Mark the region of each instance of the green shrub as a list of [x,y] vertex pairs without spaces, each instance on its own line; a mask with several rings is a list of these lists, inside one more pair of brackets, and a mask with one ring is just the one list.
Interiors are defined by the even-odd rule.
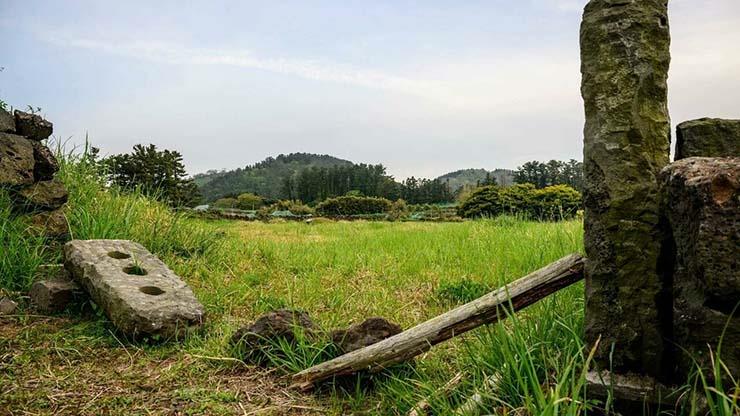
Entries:
[[235,208],[238,206],[239,202],[236,198],[232,198],[228,197],[226,198],[221,198],[213,202],[212,206],[216,208],[228,209]]
[[518,215],[534,219],[549,220],[555,220],[573,218],[582,205],[581,193],[566,185],[558,185],[537,189],[531,184],[519,184],[509,187],[487,186],[479,188],[470,194],[468,198],[458,206],[458,214],[464,218],[491,217],[507,214]]
[[287,200],[281,200],[267,206],[264,206],[259,210],[258,215],[260,218],[265,219],[271,216],[275,212],[290,212],[294,216],[307,216],[314,215],[315,210],[299,201]]
[[242,193],[237,198],[237,203],[236,207],[243,210],[256,210],[263,206],[265,202],[261,196],[251,193]]
[[316,209],[319,214],[326,216],[347,216],[369,214],[379,214],[389,212],[392,207],[392,203],[388,199],[375,197],[340,196],[335,198],[330,198],[320,203]]

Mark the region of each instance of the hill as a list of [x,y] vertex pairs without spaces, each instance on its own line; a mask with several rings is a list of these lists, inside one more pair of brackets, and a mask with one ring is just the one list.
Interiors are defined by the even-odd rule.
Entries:
[[448,173],[437,178],[438,179],[449,184],[451,191],[455,191],[464,186],[474,186],[478,183],[483,183],[488,175],[496,179],[496,183],[502,186],[509,186],[513,184],[514,171],[506,169],[496,169],[492,171],[488,171],[484,169],[463,169]]
[[247,192],[252,192],[271,199],[278,199],[283,197],[283,179],[301,170],[313,167],[329,167],[339,165],[352,165],[352,162],[331,156],[307,153],[293,153],[286,155],[282,154],[274,158],[269,157],[262,161],[255,164],[229,171],[209,171],[205,173],[194,175],[193,179],[198,186],[204,199],[209,202],[228,195],[236,195]]

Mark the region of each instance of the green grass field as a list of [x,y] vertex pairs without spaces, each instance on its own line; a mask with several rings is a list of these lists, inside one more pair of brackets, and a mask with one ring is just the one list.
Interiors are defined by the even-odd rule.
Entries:
[[[577,284],[543,300],[499,324],[479,329],[436,347],[410,365],[367,380],[326,386],[316,393],[302,394],[288,389],[288,376],[327,357],[315,345],[301,344],[286,351],[288,356],[267,369],[247,365],[233,357],[227,342],[235,330],[266,311],[283,307],[303,309],[324,329],[346,326],[372,316],[382,316],[407,328],[498,287],[570,253],[582,251],[582,224],[578,221],[552,223],[532,222],[507,217],[458,223],[329,222],[305,223],[273,223],[199,220],[172,213],[164,206],[138,195],[125,195],[103,188],[85,161],[67,156],[60,175],[72,192],[68,217],[74,238],[128,238],[141,242],[185,278],[207,310],[207,324],[182,343],[152,344],[124,340],[94,308],[78,308],[54,317],[36,315],[23,296],[39,264],[58,260],[58,253],[39,246],[39,240],[24,236],[20,225],[3,213],[0,227],[8,244],[0,265],[0,286],[25,307],[18,316],[0,318],[0,414],[273,414],[355,414],[406,415],[421,399],[430,401],[430,414],[448,415],[475,393],[480,393],[482,414],[551,415],[582,414],[605,405],[588,400],[582,377],[588,355],[582,343],[583,285]],[[716,415],[731,415],[738,410],[737,399],[698,380],[680,414],[692,414],[691,404],[710,399]],[[454,390],[442,395],[439,388],[460,372],[463,380]],[[496,389],[485,389],[486,379],[495,374],[500,381]]]

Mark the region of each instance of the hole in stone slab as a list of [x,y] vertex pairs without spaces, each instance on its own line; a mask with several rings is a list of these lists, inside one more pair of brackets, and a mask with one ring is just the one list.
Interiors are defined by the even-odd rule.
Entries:
[[108,253],[108,256],[115,259],[127,259],[131,257],[130,255],[119,251],[112,251]]
[[130,275],[134,275],[143,276],[147,274],[147,271],[141,267],[137,265],[131,265],[124,268],[123,269],[124,272]]
[[145,286],[138,289],[143,293],[144,293],[148,295],[157,296],[162,294],[166,292],[165,291],[158,287],[152,286]]

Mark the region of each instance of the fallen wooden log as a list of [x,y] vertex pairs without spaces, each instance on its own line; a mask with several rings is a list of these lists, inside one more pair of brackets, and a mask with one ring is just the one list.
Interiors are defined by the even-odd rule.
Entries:
[[585,259],[580,254],[571,254],[534,272],[482,297],[429,320],[401,333],[374,344],[304,370],[294,375],[292,387],[309,391],[315,383],[336,376],[352,374],[362,370],[376,372],[395,364],[405,361],[429,349],[436,344],[485,324],[493,323],[506,317],[505,307],[510,307],[513,311],[517,311],[549,295],[582,279]]

